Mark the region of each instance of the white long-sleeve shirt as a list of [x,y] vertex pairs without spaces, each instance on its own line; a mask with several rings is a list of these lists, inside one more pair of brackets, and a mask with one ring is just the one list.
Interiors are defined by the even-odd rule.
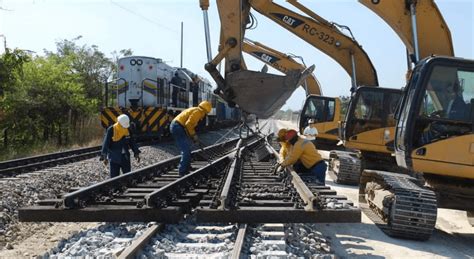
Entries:
[[318,134],[318,132],[316,128],[314,127],[312,127],[308,125],[305,129],[304,128],[303,134],[306,138],[306,139],[310,140],[314,140]]

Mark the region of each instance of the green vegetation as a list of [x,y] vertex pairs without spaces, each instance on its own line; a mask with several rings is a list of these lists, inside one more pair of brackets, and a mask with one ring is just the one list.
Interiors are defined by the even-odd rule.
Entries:
[[99,124],[98,113],[103,104],[103,85],[113,74],[116,68],[115,63],[119,56],[132,54],[130,50],[123,50],[119,52],[113,52],[110,59],[95,46],[79,46],[77,42],[80,37],[70,40],[64,40],[56,43],[57,48],[55,52],[48,51],[42,56],[33,56],[21,50],[6,49],[5,53],[0,56],[0,141],[0,160],[38,153],[44,151],[52,151],[69,146],[78,144],[85,145],[100,138],[103,132]]

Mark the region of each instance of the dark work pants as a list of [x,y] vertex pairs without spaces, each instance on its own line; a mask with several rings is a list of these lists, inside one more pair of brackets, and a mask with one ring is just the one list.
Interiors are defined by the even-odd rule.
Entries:
[[123,158],[122,161],[123,162],[119,164],[119,163],[110,162],[110,177],[113,178],[120,175],[120,169],[122,169],[122,173],[124,174],[130,172],[131,170],[131,164],[129,159]]
[[319,182],[325,185],[325,179],[327,167],[327,165],[325,161],[322,161],[317,164],[311,169],[311,174],[313,174]]
[[324,160],[318,163],[310,169],[305,168],[303,164],[299,161],[293,165],[293,169],[299,174],[310,174],[314,176],[318,181],[324,185],[325,185],[325,178],[326,174],[327,166],[326,162]]
[[191,141],[189,137],[188,137],[184,128],[178,123],[174,121],[173,121],[170,126],[171,133],[175,141],[181,152],[181,158],[178,171],[179,171],[179,175],[182,176],[186,175],[189,171],[190,166],[191,162]]

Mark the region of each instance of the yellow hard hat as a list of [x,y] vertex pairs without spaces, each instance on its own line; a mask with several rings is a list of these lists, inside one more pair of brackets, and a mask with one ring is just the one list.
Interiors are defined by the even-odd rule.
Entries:
[[206,113],[210,113],[212,109],[212,106],[210,102],[206,101],[202,101],[199,105],[198,107],[199,107],[205,111]]
[[284,140],[286,134],[288,130],[289,129],[283,128],[279,130],[277,134],[277,140],[281,142],[285,140],[285,138]]

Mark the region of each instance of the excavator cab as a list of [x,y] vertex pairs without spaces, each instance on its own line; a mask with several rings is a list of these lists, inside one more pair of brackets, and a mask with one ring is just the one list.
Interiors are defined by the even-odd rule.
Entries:
[[303,134],[304,129],[308,126],[310,118],[314,120],[314,124],[311,125],[318,130],[318,146],[326,144],[335,146],[338,140],[338,122],[340,121],[341,107],[341,102],[339,98],[328,97],[316,95],[309,95],[306,99],[299,117],[299,126],[300,134]]
[[352,148],[360,150],[377,152],[390,153],[393,149],[393,145],[395,121],[395,114],[402,94],[401,90],[388,88],[372,87],[359,87],[356,91],[351,100],[346,117],[341,128],[341,136],[344,141],[347,148]]
[[473,108],[474,98],[474,61],[465,59],[445,57],[431,57],[421,61],[415,68],[405,93],[401,108],[397,115],[398,119],[396,137],[396,155],[397,163],[401,166],[415,171],[474,179],[474,172],[471,168],[474,164],[474,154],[473,150],[474,144],[473,126],[474,116]]

